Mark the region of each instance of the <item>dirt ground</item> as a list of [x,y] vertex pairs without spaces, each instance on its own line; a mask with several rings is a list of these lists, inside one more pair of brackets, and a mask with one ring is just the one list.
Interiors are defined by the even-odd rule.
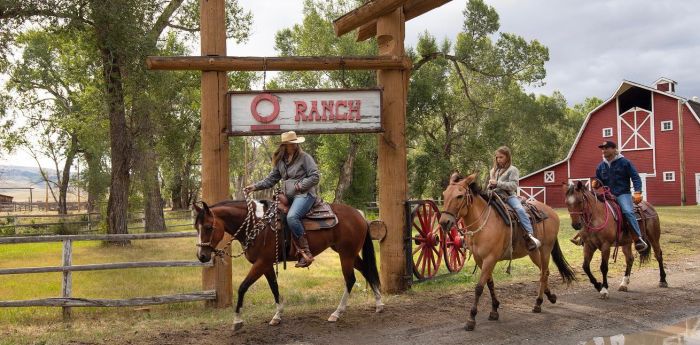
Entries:
[[700,315],[700,255],[695,254],[683,262],[669,263],[667,268],[669,289],[658,288],[658,272],[655,261],[633,271],[629,292],[617,292],[621,276],[615,276],[610,279],[611,293],[609,300],[602,300],[583,274],[571,287],[565,287],[553,276],[553,290],[560,298],[555,305],[545,301],[541,315],[530,312],[535,300],[536,283],[517,283],[496,285],[497,295],[501,302],[500,321],[488,321],[490,298],[487,293],[482,297],[475,331],[467,332],[463,328],[473,297],[473,290],[455,294],[426,293],[396,305],[388,303],[383,313],[376,314],[370,306],[351,306],[338,323],[332,324],[324,320],[329,315],[285,313],[282,325],[269,327],[264,320],[247,320],[243,329],[235,333],[231,328],[210,328],[203,325],[198,329],[163,332],[153,337],[142,339],[137,343],[153,344],[366,344],[579,344],[594,337],[636,332],[674,323],[685,318]]

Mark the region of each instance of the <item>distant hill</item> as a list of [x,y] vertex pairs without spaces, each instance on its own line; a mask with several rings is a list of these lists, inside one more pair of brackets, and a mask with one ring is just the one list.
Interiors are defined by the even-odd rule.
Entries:
[[[41,175],[38,167],[31,167],[4,165],[0,165],[0,188],[25,188],[34,187],[33,193],[33,200],[43,200],[45,197],[45,184]],[[15,201],[22,202],[29,201],[30,191],[26,190],[0,189],[0,194],[13,196]],[[52,169],[47,169],[51,179],[55,180],[56,171]]]

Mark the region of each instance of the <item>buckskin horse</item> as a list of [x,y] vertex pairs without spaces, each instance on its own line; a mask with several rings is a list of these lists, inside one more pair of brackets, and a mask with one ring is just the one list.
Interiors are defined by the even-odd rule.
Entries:
[[[292,247],[287,255],[283,255],[283,231],[276,229],[276,203],[266,202],[267,206],[264,217],[257,216],[253,205],[263,206],[252,200],[229,200],[209,206],[202,201],[202,207],[193,205],[197,214],[194,226],[198,232],[199,239],[197,257],[202,262],[208,262],[212,255],[231,255],[217,247],[227,233],[241,243],[245,258],[253,265],[239,288],[234,320],[234,331],[242,327],[241,309],[245,293],[251,285],[264,275],[270,287],[276,303],[276,312],[269,324],[278,325],[281,321],[283,306],[278,289],[274,265],[283,259],[296,260]],[[328,319],[329,323],[337,321],[346,309],[349,296],[356,280],[353,268],[361,272],[374,292],[377,312],[384,310],[379,289],[380,284],[373,244],[370,236],[368,223],[358,210],[342,204],[330,205],[339,220],[332,228],[307,232],[310,249],[313,255],[318,255],[329,247],[338,253],[345,282],[345,289],[339,305]],[[362,259],[358,254],[362,250]]]
[[[626,270],[618,291],[627,291],[634,258],[631,246],[634,241],[630,231],[622,231],[621,214],[613,215],[615,206],[607,201],[601,201],[583,182],[579,181],[574,184],[563,184],[568,211],[571,217],[572,227],[577,230],[584,229],[579,232],[583,243],[583,269],[602,299],[607,299],[609,294],[607,277],[609,260],[611,248],[620,247],[626,259]],[[642,215],[643,221],[639,228],[649,241],[649,245],[646,250],[640,253],[640,263],[649,261],[651,247],[659,264],[660,277],[659,287],[668,287],[664,270],[662,252],[659,241],[660,237],[660,223],[658,215],[652,205],[644,200],[643,207],[650,212],[649,219]],[[591,272],[590,265],[591,259],[597,250],[601,250],[601,261],[600,268],[602,275],[602,283],[597,281]]]
[[575,274],[565,259],[558,243],[559,219],[553,209],[537,201],[531,201],[537,209],[545,213],[547,217],[541,222],[533,225],[535,237],[542,242],[539,249],[528,252],[523,238],[512,233],[513,229],[493,210],[493,206],[489,205],[489,198],[482,194],[476,182],[476,173],[465,178],[456,173],[451,176],[449,184],[443,194],[444,210],[441,214],[440,223],[442,229],[450,229],[456,224],[457,218],[461,218],[466,226],[466,241],[481,272],[475,290],[475,298],[465,327],[466,331],[472,331],[476,324],[477,307],[485,285],[489,288],[492,301],[492,309],[488,320],[499,320],[498,308],[500,304],[496,296],[492,274],[497,261],[521,258],[529,255],[530,259],[540,270],[540,286],[533,312],[540,313],[544,293],[551,303],[556,303],[557,298],[548,287],[550,255],[555,263],[563,279],[567,284],[575,280]]

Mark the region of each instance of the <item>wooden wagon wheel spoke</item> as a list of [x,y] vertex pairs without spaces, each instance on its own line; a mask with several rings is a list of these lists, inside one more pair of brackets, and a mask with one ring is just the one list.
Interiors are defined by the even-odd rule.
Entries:
[[464,266],[466,255],[466,250],[463,245],[464,239],[457,229],[458,227],[463,228],[465,223],[460,219],[456,226],[452,228],[444,234],[445,238],[443,242],[445,247],[444,251],[446,266],[450,272],[459,272]]
[[411,238],[417,247],[412,250],[413,262],[413,273],[419,279],[425,279],[430,278],[436,275],[444,256],[443,250],[441,230],[439,224],[439,210],[433,201],[424,201],[414,208],[412,212],[410,221],[412,233]]

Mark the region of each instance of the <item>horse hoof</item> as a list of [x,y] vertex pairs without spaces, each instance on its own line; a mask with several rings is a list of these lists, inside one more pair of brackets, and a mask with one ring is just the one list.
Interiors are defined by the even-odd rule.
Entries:
[[377,305],[375,311],[377,313],[382,313],[384,309],[384,304],[380,304],[382,305]]
[[339,317],[335,315],[331,315],[328,319],[327,321],[333,323],[337,322],[339,318]]
[[604,299],[608,299],[608,292],[607,288],[602,288],[600,291],[600,298],[606,300]]
[[269,323],[269,325],[274,326],[276,326],[280,324],[281,323],[281,319],[272,319]]
[[236,331],[240,330],[243,326],[243,322],[241,321],[239,322],[234,322],[233,329],[235,331]]
[[533,308],[533,313],[541,313],[541,306],[537,305],[536,304]]
[[629,291],[628,290],[628,287],[624,285],[620,285],[622,286],[619,286],[618,291],[625,292]]
[[668,283],[664,281],[662,282],[660,282],[659,285],[660,288],[668,288]]
[[465,326],[465,330],[468,331],[473,331],[475,327],[476,322],[474,321],[467,321],[466,325]]
[[550,303],[555,304],[557,301],[557,296],[555,294],[551,294],[547,296],[547,297],[550,302]]
[[498,312],[491,312],[489,315],[488,320],[495,321],[497,321],[499,319],[499,315]]

